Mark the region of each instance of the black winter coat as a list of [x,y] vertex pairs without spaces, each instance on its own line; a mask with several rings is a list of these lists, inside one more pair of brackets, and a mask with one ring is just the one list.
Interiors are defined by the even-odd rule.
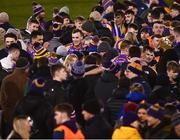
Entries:
[[100,78],[99,78],[95,87],[95,93],[96,97],[100,100],[105,104],[106,104],[108,98],[110,98],[114,89],[117,87],[118,82],[118,78],[116,77],[115,76],[113,73],[106,71],[105,71]]
[[111,139],[112,134],[113,130],[109,123],[102,117],[102,116],[98,115],[94,117],[90,120],[86,122],[85,127],[83,130],[84,134],[86,139]]
[[45,97],[50,104],[54,107],[58,104],[62,103],[67,101],[67,96],[65,92],[65,90],[62,83],[58,81],[54,80],[48,80],[46,84]]

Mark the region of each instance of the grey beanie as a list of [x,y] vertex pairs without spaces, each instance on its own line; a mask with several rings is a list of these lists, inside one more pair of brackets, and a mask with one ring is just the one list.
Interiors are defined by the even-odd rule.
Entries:
[[62,7],[59,11],[59,13],[62,13],[63,12],[69,15],[69,8],[66,6]]

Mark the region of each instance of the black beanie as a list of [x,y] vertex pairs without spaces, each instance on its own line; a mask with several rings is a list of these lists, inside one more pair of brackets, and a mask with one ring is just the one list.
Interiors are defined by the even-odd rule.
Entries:
[[83,30],[89,33],[94,33],[96,29],[94,23],[90,21],[87,21],[83,23],[82,28]]
[[87,111],[89,113],[96,115],[96,114],[100,114],[101,108],[100,104],[97,99],[91,99],[87,101],[83,104],[82,109],[83,110]]

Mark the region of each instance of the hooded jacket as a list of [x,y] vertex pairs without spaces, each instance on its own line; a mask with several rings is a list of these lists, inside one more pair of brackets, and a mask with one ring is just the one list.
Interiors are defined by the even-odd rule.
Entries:
[[112,136],[112,139],[142,139],[137,129],[135,128],[130,127],[126,126],[121,126],[120,128],[116,129],[115,130]]

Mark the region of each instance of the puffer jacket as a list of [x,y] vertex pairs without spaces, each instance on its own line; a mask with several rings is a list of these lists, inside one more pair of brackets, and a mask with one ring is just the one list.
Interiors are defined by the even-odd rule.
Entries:
[[142,139],[137,129],[132,127],[122,126],[119,128],[114,130],[116,131],[113,132],[112,139]]

